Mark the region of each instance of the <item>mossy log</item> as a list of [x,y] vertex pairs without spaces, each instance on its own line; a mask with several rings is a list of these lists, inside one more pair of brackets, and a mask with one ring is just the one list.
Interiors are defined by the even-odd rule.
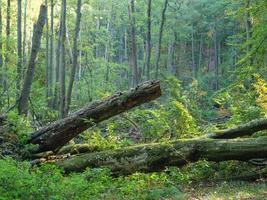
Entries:
[[257,119],[247,123],[236,126],[232,128],[223,130],[219,130],[213,133],[208,134],[207,137],[215,139],[231,139],[244,136],[250,136],[256,132],[260,131],[265,130],[267,129],[267,119],[265,118],[261,118],[263,119]]
[[81,154],[57,162],[58,165],[64,168],[67,173],[75,171],[76,172],[82,171],[89,167],[93,168],[102,167],[110,168],[114,174],[130,174],[136,172],[150,172],[163,170],[169,166],[176,166],[181,167],[188,163],[197,161],[201,159],[205,159],[211,161],[216,161],[237,160],[244,161],[256,158],[267,158],[267,137],[261,137],[259,138],[233,139],[232,140],[218,139],[197,139],[179,140],[168,143],[157,143],[140,145],[131,147],[114,150],[110,150],[98,152]]
[[139,85],[135,88],[125,92],[120,92],[104,100],[93,103],[72,114],[66,118],[56,121],[40,129],[31,135],[28,143],[34,144],[38,144],[38,148],[34,153],[44,152],[52,150],[53,151],[60,148],[76,136],[85,130],[95,125],[95,124],[126,111],[132,108],[155,99],[161,95],[160,85],[159,81],[149,81]]

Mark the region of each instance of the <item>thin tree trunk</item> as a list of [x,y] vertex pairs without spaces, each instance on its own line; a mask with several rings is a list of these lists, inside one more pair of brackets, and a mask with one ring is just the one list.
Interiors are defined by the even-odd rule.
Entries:
[[164,6],[163,8],[161,22],[160,26],[159,35],[158,45],[156,59],[156,74],[155,78],[158,79],[159,71],[159,65],[161,53],[161,46],[162,42],[163,30],[166,17],[167,16],[165,16],[168,4],[168,0],[165,0]]
[[139,80],[138,72],[137,55],[136,37],[135,17],[135,4],[134,0],[129,0],[129,15],[131,27],[131,37],[132,47],[131,52],[132,74],[133,72],[132,79],[132,85],[135,86],[138,84]]
[[75,30],[75,34],[73,42],[73,61],[71,71],[70,78],[67,95],[66,112],[66,114],[68,114],[70,105],[71,103],[72,91],[75,77],[77,69],[78,61],[78,41],[80,29],[81,17],[81,4],[82,4],[81,0],[78,0],[77,3],[76,20]]
[[151,56],[151,6],[152,0],[148,0],[147,15],[147,59],[146,63],[147,73],[146,71],[147,80],[150,80],[150,72]]
[[218,56],[218,46],[217,31],[217,24],[215,21],[215,26],[214,41],[214,50],[215,66],[215,89],[218,90],[219,88],[219,71]]
[[199,70],[200,70],[202,62],[202,58],[203,52],[202,54],[203,48],[203,33],[201,33],[200,39],[199,54],[198,71]]
[[[246,10],[245,15],[245,20],[246,36],[246,42],[248,43],[247,46],[246,50],[247,52],[245,53],[249,54],[251,50],[252,46],[251,41],[250,41],[252,37],[252,30],[251,32],[252,26],[250,14],[249,9],[251,2],[251,0],[247,0],[246,5],[247,12]],[[252,56],[249,60],[249,64],[252,65],[253,63],[253,61]]]
[[66,31],[66,0],[62,0],[62,28],[62,34],[60,39],[61,49],[60,60],[61,58],[60,67],[60,105],[59,116],[62,120],[66,115],[65,111],[66,101],[66,88],[65,84],[66,80],[65,81],[66,67],[65,55]]
[[51,8],[50,13],[50,46],[50,54],[49,59],[50,57],[49,68],[49,72],[50,81],[51,81],[49,85],[50,85],[48,93],[49,97],[49,103],[48,103],[50,108],[54,107],[53,106],[53,99],[52,101],[53,93],[53,85],[54,81],[53,77],[54,65],[54,0],[51,0],[50,4]]
[[18,55],[17,60],[17,84],[16,86],[17,92],[16,91],[17,96],[17,100],[19,96],[21,82],[22,74],[22,3],[21,1],[23,0],[17,0],[17,57]]
[[[46,88],[46,96],[47,104],[49,107],[49,98],[50,100],[49,92],[51,83],[51,79],[49,75],[50,75],[49,71],[50,65],[49,60],[50,62],[49,55],[49,26],[48,13],[47,11],[46,18],[46,37],[45,35],[46,39],[46,46],[45,61],[46,71],[46,75],[45,80],[46,80],[45,84]],[[45,5],[48,9],[48,0],[45,0]]]
[[24,78],[25,66],[27,61],[26,48],[27,32],[27,12],[28,4],[28,0],[25,0],[24,5],[24,9],[23,24],[23,37],[22,48],[22,52],[23,62],[22,60],[23,65],[22,74],[22,78]]
[[73,53],[71,47],[70,39],[69,38],[69,33],[67,25],[66,27],[66,44],[68,51],[70,60],[70,64],[73,64]]
[[191,40],[191,49],[192,63],[192,70],[193,78],[196,78],[196,73],[195,58],[195,52],[194,37],[194,26],[192,25]]
[[40,48],[42,35],[43,31],[43,28],[45,24],[46,19],[47,7],[43,5],[40,7],[40,11],[39,16],[37,22],[34,26],[34,31],[32,41],[32,47],[31,54],[25,78],[22,89],[18,105],[18,110],[20,115],[24,114],[26,115],[28,111],[28,100],[30,95],[31,87],[33,80],[36,62],[36,59]]
[[59,88],[60,83],[59,76],[60,68],[60,64],[61,58],[60,60],[61,50],[61,46],[62,28],[62,14],[59,15],[61,16],[60,19],[59,26],[57,46],[56,54],[56,58],[55,75],[55,84],[54,93],[53,108],[59,110],[59,93],[60,89]]
[[99,101],[95,102],[72,114],[68,117],[64,119],[61,119],[51,124],[40,129],[30,136],[29,143],[38,144],[38,148],[36,152],[41,152],[58,149],[82,132],[98,123],[132,108],[137,106],[141,104],[155,99],[161,95],[160,85],[159,82],[148,82],[139,85],[136,88],[126,92],[120,92],[109,98]]

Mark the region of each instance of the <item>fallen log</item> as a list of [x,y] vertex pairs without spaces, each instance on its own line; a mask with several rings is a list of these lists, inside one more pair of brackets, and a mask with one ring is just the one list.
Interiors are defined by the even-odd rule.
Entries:
[[263,119],[257,119],[247,123],[234,127],[229,129],[221,130],[216,131],[207,135],[208,138],[219,139],[231,139],[244,136],[250,136],[256,132],[260,131],[265,130],[267,129],[267,119],[265,118],[261,118]]
[[77,172],[85,170],[88,167],[94,168],[101,167],[107,167],[115,174],[130,174],[136,172],[150,172],[163,170],[169,166],[176,166],[181,167],[188,163],[197,161],[201,159],[205,159],[209,161],[218,161],[235,160],[246,161],[255,158],[267,158],[267,137],[261,137],[259,138],[233,139],[234,140],[217,139],[219,140],[211,139],[197,139],[179,140],[168,143],[157,143],[140,145],[131,147],[114,150],[110,150],[98,152],[81,154],[57,162],[57,164],[63,168],[67,173],[72,172]]
[[159,81],[148,81],[127,92],[120,92],[104,100],[93,103],[72,114],[66,118],[56,121],[40,129],[31,135],[28,143],[34,144],[38,144],[38,148],[33,152],[36,153],[52,150],[53,151],[58,149],[82,132],[87,129],[102,121],[126,111],[132,108],[155,99],[161,95],[160,85]]

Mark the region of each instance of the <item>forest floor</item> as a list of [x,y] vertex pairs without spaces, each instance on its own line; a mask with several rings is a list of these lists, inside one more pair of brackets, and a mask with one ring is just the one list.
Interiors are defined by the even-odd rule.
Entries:
[[267,180],[263,181],[253,182],[232,182],[210,183],[204,183],[196,184],[192,186],[183,188],[183,192],[187,194],[185,198],[185,199],[192,200],[267,200]]

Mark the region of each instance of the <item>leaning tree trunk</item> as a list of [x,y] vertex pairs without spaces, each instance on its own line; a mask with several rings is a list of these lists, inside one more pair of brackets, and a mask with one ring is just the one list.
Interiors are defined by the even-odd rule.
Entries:
[[100,167],[107,167],[115,174],[130,174],[136,172],[150,172],[163,170],[169,166],[176,166],[180,167],[191,162],[197,161],[201,159],[205,159],[209,161],[217,161],[215,162],[230,160],[237,160],[244,161],[256,158],[267,158],[267,137],[261,137],[259,138],[238,139],[228,140],[200,139],[179,140],[172,142],[159,144],[161,143],[147,144],[114,150],[110,150],[92,153],[88,153],[82,154],[58,161],[57,164],[67,172],[82,171],[89,167],[95,168]]
[[267,119],[265,118],[261,118],[263,119],[257,119],[244,124],[239,125],[229,129],[221,130],[216,131],[207,135],[207,137],[215,139],[230,139],[245,136],[250,136],[254,133],[259,131],[266,130],[267,128]]
[[35,153],[42,152],[51,150],[55,150],[61,147],[83,131],[93,126],[98,123],[132,108],[141,104],[155,99],[161,95],[160,85],[158,81],[149,81],[151,82],[146,82],[140,85],[128,92],[120,92],[109,98],[102,101],[95,102],[70,115],[69,117],[59,120],[47,126],[42,128],[36,132],[32,134],[28,142],[33,144],[37,144],[38,148]]
[[47,7],[43,5],[40,7],[40,11],[39,16],[37,22],[34,26],[34,31],[32,41],[32,46],[30,58],[25,78],[23,85],[21,94],[18,105],[19,114],[27,114],[28,110],[28,100],[30,95],[31,87],[33,80],[36,62],[36,59],[40,48],[43,29],[46,19]]

